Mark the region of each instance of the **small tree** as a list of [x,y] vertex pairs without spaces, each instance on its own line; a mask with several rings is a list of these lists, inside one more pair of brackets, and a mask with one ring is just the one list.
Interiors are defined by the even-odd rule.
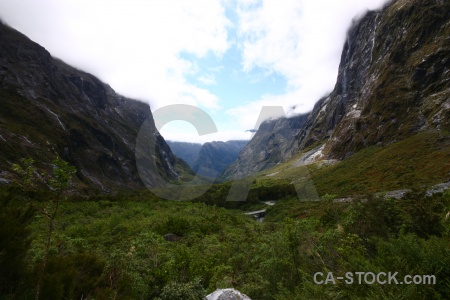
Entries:
[[31,206],[48,220],[48,231],[43,260],[39,273],[38,282],[36,288],[36,300],[38,300],[46,266],[53,233],[55,225],[55,221],[61,202],[67,200],[67,196],[66,194],[72,178],[77,169],[58,157],[53,162],[53,167],[50,174],[46,172],[39,173],[34,165],[34,160],[31,158],[22,159],[21,164],[14,164],[13,168],[20,178],[17,182],[22,189],[26,191],[36,190],[38,186],[43,184],[45,186],[55,193],[55,197],[51,197],[49,201],[42,205],[36,203],[29,199]]

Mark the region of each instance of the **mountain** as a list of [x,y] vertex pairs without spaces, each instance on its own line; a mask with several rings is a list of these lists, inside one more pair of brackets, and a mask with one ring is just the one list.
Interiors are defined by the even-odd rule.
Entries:
[[101,190],[105,192],[122,189],[138,189],[144,187],[139,175],[135,157],[136,138],[143,122],[147,120],[146,127],[148,134],[146,141],[149,147],[155,149],[154,157],[144,153],[140,153],[143,162],[156,163],[156,168],[150,171],[143,171],[149,184],[153,186],[161,186],[165,180],[178,181],[191,171],[188,166],[174,155],[155,127],[149,105],[117,94],[111,87],[90,74],[76,69],[53,57],[43,48],[12,28],[0,23],[0,174],[4,183],[13,162],[17,163],[21,158],[32,157],[41,168],[50,168],[49,164],[57,155],[77,167],[75,183],[80,191]]
[[197,173],[205,177],[216,177],[222,173],[228,166],[236,160],[240,152],[249,141],[232,140],[232,141],[223,142],[219,141],[208,142],[203,144],[172,141],[167,141],[174,154],[188,163],[191,168]]
[[[361,150],[373,145],[384,146],[407,139],[421,132],[436,132],[446,137],[450,134],[450,2],[437,0],[424,1],[416,0],[396,0],[388,3],[380,11],[369,11],[360,19],[354,20],[348,32],[342,53],[336,85],[331,93],[318,101],[300,129],[292,131],[294,142],[285,144],[279,155],[265,155],[269,153],[278,153],[280,146],[276,143],[267,143],[268,139],[257,139],[258,133],[243,151],[238,159],[238,166],[232,165],[224,172],[229,179],[233,176],[242,177],[288,159],[306,148],[323,145],[316,157],[326,159],[344,159]],[[274,133],[285,130],[289,131],[290,123],[281,120],[270,123],[280,122],[284,129],[274,127]],[[263,125],[258,131],[263,131],[262,135],[267,136],[266,129]]]
[[282,118],[274,120],[269,120],[262,123],[258,129],[254,136],[242,150],[236,160],[225,170],[221,176],[223,178],[241,178],[265,169],[281,161],[286,157],[290,157],[293,147],[292,143],[295,142],[295,138],[307,120],[309,114],[304,114],[289,118]]
[[236,160],[240,152],[248,142],[244,140],[233,140],[225,142],[217,141],[209,142],[203,144],[199,152],[198,157],[195,162],[193,168],[194,172],[205,177],[212,177],[214,178],[221,174],[230,164]]
[[314,141],[329,139],[323,152],[324,157],[341,159],[370,145],[384,145],[404,139],[425,130],[450,130],[450,78],[448,74],[450,66],[450,1],[407,1],[399,0],[392,2],[381,10],[367,13],[361,20],[354,22],[348,33],[342,54],[336,86],[330,95],[318,102],[304,131],[304,136],[298,136],[299,149]]
[[196,160],[202,147],[202,144],[196,143],[180,142],[174,141],[170,141],[170,139],[167,143],[170,147],[173,153],[178,157],[182,159],[192,168],[194,167],[195,160]]

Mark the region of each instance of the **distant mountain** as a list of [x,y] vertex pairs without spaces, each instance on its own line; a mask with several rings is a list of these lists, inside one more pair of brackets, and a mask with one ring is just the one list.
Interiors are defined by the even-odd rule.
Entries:
[[[325,145],[317,157],[342,160],[371,145],[383,146],[406,139],[421,132],[427,131],[438,132],[448,136],[450,129],[450,2],[437,0],[424,1],[416,0],[395,0],[390,2],[381,10],[368,12],[361,18],[354,21],[348,32],[341,58],[336,85],[331,93],[318,101],[299,130],[292,130],[292,141],[284,142],[281,151],[278,143],[268,143],[269,139],[258,137],[271,135],[267,131],[268,125],[262,126],[251,142],[243,150],[236,164],[231,165],[225,172],[227,178],[243,177],[264,169],[275,163],[285,161],[305,148],[320,144]],[[272,135],[276,138],[278,132],[288,131],[292,126],[284,120],[270,121],[273,127]]]
[[0,23],[0,178],[5,182],[12,163],[17,163],[21,158],[28,157],[34,158],[41,168],[50,168],[49,163],[58,155],[78,168],[75,182],[79,191],[101,190],[105,192],[122,189],[138,189],[144,187],[137,170],[135,155],[136,137],[143,122],[149,117],[147,146],[156,148],[155,155],[142,154],[143,161],[156,161],[157,170],[147,171],[148,183],[153,186],[161,186],[165,180],[178,181],[191,171],[187,165],[175,156],[155,127],[150,109],[147,104],[118,95],[112,88],[92,75],[76,69],[53,57],[43,48],[12,28]]
[[283,161],[285,157],[290,157],[296,141],[295,137],[308,119],[308,113],[290,118],[282,118],[263,122],[258,129],[254,136],[243,149],[236,160],[232,164],[226,168],[221,177],[227,179],[244,177],[269,167],[276,163]]
[[167,141],[167,143],[170,147],[173,153],[178,157],[182,159],[187,163],[188,163],[192,169],[202,147],[202,144],[196,143],[181,142],[173,141]]
[[247,141],[234,140],[225,142],[217,141],[205,143],[201,148],[198,157],[194,163],[193,170],[200,175],[207,177],[216,177],[220,175],[231,163],[235,161],[243,147],[249,142]]

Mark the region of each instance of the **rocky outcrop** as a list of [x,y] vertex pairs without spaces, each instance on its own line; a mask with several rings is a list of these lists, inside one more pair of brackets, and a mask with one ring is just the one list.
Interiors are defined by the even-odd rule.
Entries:
[[[336,85],[331,93],[318,101],[301,128],[292,131],[294,142],[280,138],[281,145],[265,136],[263,126],[242,152],[236,163],[226,170],[227,177],[242,177],[283,161],[309,146],[319,143],[325,144],[320,157],[328,159],[343,159],[364,148],[373,145],[386,145],[409,137],[421,131],[430,130],[445,132],[450,132],[450,2],[438,0],[423,1],[417,0],[394,0],[378,11],[371,11],[352,23],[342,52]],[[282,119],[270,122],[286,126],[275,131],[289,131],[290,124]]]
[[0,167],[3,172],[9,170],[12,164],[24,157],[32,157],[43,169],[58,155],[78,168],[76,183],[79,190],[88,191],[94,189],[102,190],[106,192],[126,188],[138,189],[143,187],[137,171],[135,159],[135,146],[137,134],[142,123],[149,117],[150,130],[149,145],[155,147],[155,156],[148,159],[155,161],[160,174],[150,174],[150,180],[154,186],[159,186],[166,180],[178,180],[183,173],[189,171],[187,166],[179,162],[155,127],[149,105],[124,97],[114,92],[112,88],[92,75],[76,69],[53,57],[43,48],[12,28],[0,23]]

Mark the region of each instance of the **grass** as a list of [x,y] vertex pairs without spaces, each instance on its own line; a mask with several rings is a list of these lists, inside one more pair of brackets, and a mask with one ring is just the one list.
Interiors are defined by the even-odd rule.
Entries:
[[312,174],[313,181],[320,192],[334,194],[341,196],[379,192],[404,188],[415,188],[426,187],[449,180],[450,170],[450,137],[447,133],[431,132],[423,132],[404,140],[384,147],[372,146],[357,153],[345,160],[333,166],[314,170]]
[[450,136],[448,132],[429,131],[423,132],[401,141],[383,147],[373,146],[364,149],[342,161],[330,166],[323,166],[319,163],[307,166],[294,167],[294,163],[301,154],[285,163],[264,171],[254,181],[254,186],[275,186],[281,183],[298,183],[307,179],[311,179],[320,195],[333,194],[341,197],[366,194],[406,188],[422,188],[431,186],[438,183],[447,182],[450,178]]

